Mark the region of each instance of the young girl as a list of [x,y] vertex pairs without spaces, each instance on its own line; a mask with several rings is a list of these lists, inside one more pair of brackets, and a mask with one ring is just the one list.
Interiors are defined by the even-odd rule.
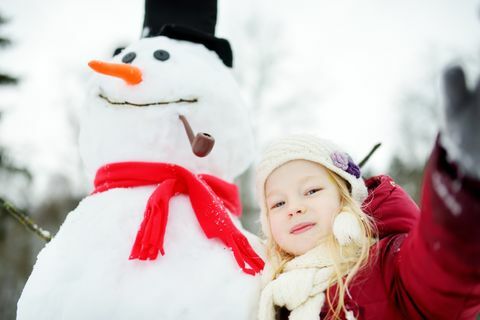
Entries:
[[[464,82],[458,80],[458,69],[447,74],[447,83],[449,122],[436,144],[426,169],[423,187],[422,210],[418,208],[408,195],[387,176],[374,177],[364,182],[359,169],[349,155],[330,142],[313,136],[301,135],[286,137],[271,144],[266,150],[257,168],[257,190],[260,201],[262,229],[267,239],[267,261],[263,276],[265,280],[259,307],[259,320],[289,319],[294,320],[327,319],[473,319],[480,310],[480,184],[478,167],[480,163],[480,135],[473,124],[471,117],[454,117],[460,105],[478,119],[480,112],[480,94],[472,101],[458,99],[461,90],[468,94]],[[444,145],[450,150],[462,150],[461,157],[454,151],[447,155]],[[472,146],[464,148],[469,140]]]

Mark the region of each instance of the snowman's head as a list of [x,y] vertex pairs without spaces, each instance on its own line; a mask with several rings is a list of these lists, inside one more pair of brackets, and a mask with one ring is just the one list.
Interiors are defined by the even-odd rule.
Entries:
[[[224,66],[216,54],[199,44],[171,39],[163,36],[149,38],[144,38],[126,48],[109,62],[103,65],[102,73],[96,73],[82,118],[80,134],[80,152],[90,179],[101,166],[111,162],[136,161],[167,162],[177,164],[199,173],[209,173],[231,180],[247,168],[253,158],[253,138],[247,111],[230,70]],[[210,154],[201,158],[194,154],[182,122],[178,117],[184,115],[195,132],[207,132],[215,138],[215,144]]]

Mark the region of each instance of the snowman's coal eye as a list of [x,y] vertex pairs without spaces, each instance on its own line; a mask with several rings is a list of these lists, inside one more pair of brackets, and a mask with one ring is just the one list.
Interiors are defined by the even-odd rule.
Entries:
[[122,62],[125,63],[131,63],[136,57],[136,56],[135,52],[130,52],[128,53],[122,58]]
[[170,55],[167,51],[163,50],[156,50],[153,54],[154,58],[161,61],[165,61],[169,59]]
[[114,50],[116,51],[114,51],[112,56],[114,57],[121,53],[125,48],[126,47],[119,47]]

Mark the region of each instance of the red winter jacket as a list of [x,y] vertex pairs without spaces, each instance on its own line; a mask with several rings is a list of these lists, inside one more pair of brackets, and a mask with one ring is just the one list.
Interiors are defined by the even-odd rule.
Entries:
[[[379,242],[372,247],[370,264],[356,276],[349,287],[350,296],[345,297],[346,308],[354,312],[356,319],[368,320],[425,319],[475,319],[475,315],[480,312],[480,181],[458,176],[456,167],[447,162],[445,152],[437,143],[425,170],[421,206],[421,211],[404,190],[397,185],[387,176],[377,176],[365,181],[369,190],[369,195],[365,202],[366,207],[365,211],[375,218],[379,232]],[[326,302],[320,314],[321,319],[326,319],[328,308]],[[288,320],[288,310],[282,309],[278,318]],[[329,291],[332,301],[334,289]]]

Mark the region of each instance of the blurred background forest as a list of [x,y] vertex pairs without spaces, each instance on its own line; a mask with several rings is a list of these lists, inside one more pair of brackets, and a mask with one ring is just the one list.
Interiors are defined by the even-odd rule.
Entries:
[[[220,0],[217,35],[229,39],[234,49],[235,65],[234,72],[251,113],[252,123],[259,149],[269,139],[282,133],[306,131],[317,133],[335,141],[351,152],[355,160],[361,160],[378,141],[383,144],[365,166],[364,177],[388,172],[418,202],[424,164],[442,121],[441,75],[447,64],[458,63],[464,67],[472,83],[478,78],[480,57],[480,1],[410,0],[394,3],[377,0],[359,1],[327,1],[299,0],[293,4],[285,0],[243,1],[237,4]],[[90,73],[86,65],[91,58],[107,58],[115,49],[139,38],[143,16],[143,0],[131,0],[120,3],[109,0],[27,1],[3,0],[0,7],[0,319],[14,319],[17,300],[39,252],[46,242],[24,227],[9,214],[5,203],[12,204],[54,235],[66,216],[91,189],[84,176],[77,148],[78,118]],[[243,222],[248,229],[258,233],[257,210],[253,194],[252,170],[248,170],[237,182],[241,187],[244,210]]]

